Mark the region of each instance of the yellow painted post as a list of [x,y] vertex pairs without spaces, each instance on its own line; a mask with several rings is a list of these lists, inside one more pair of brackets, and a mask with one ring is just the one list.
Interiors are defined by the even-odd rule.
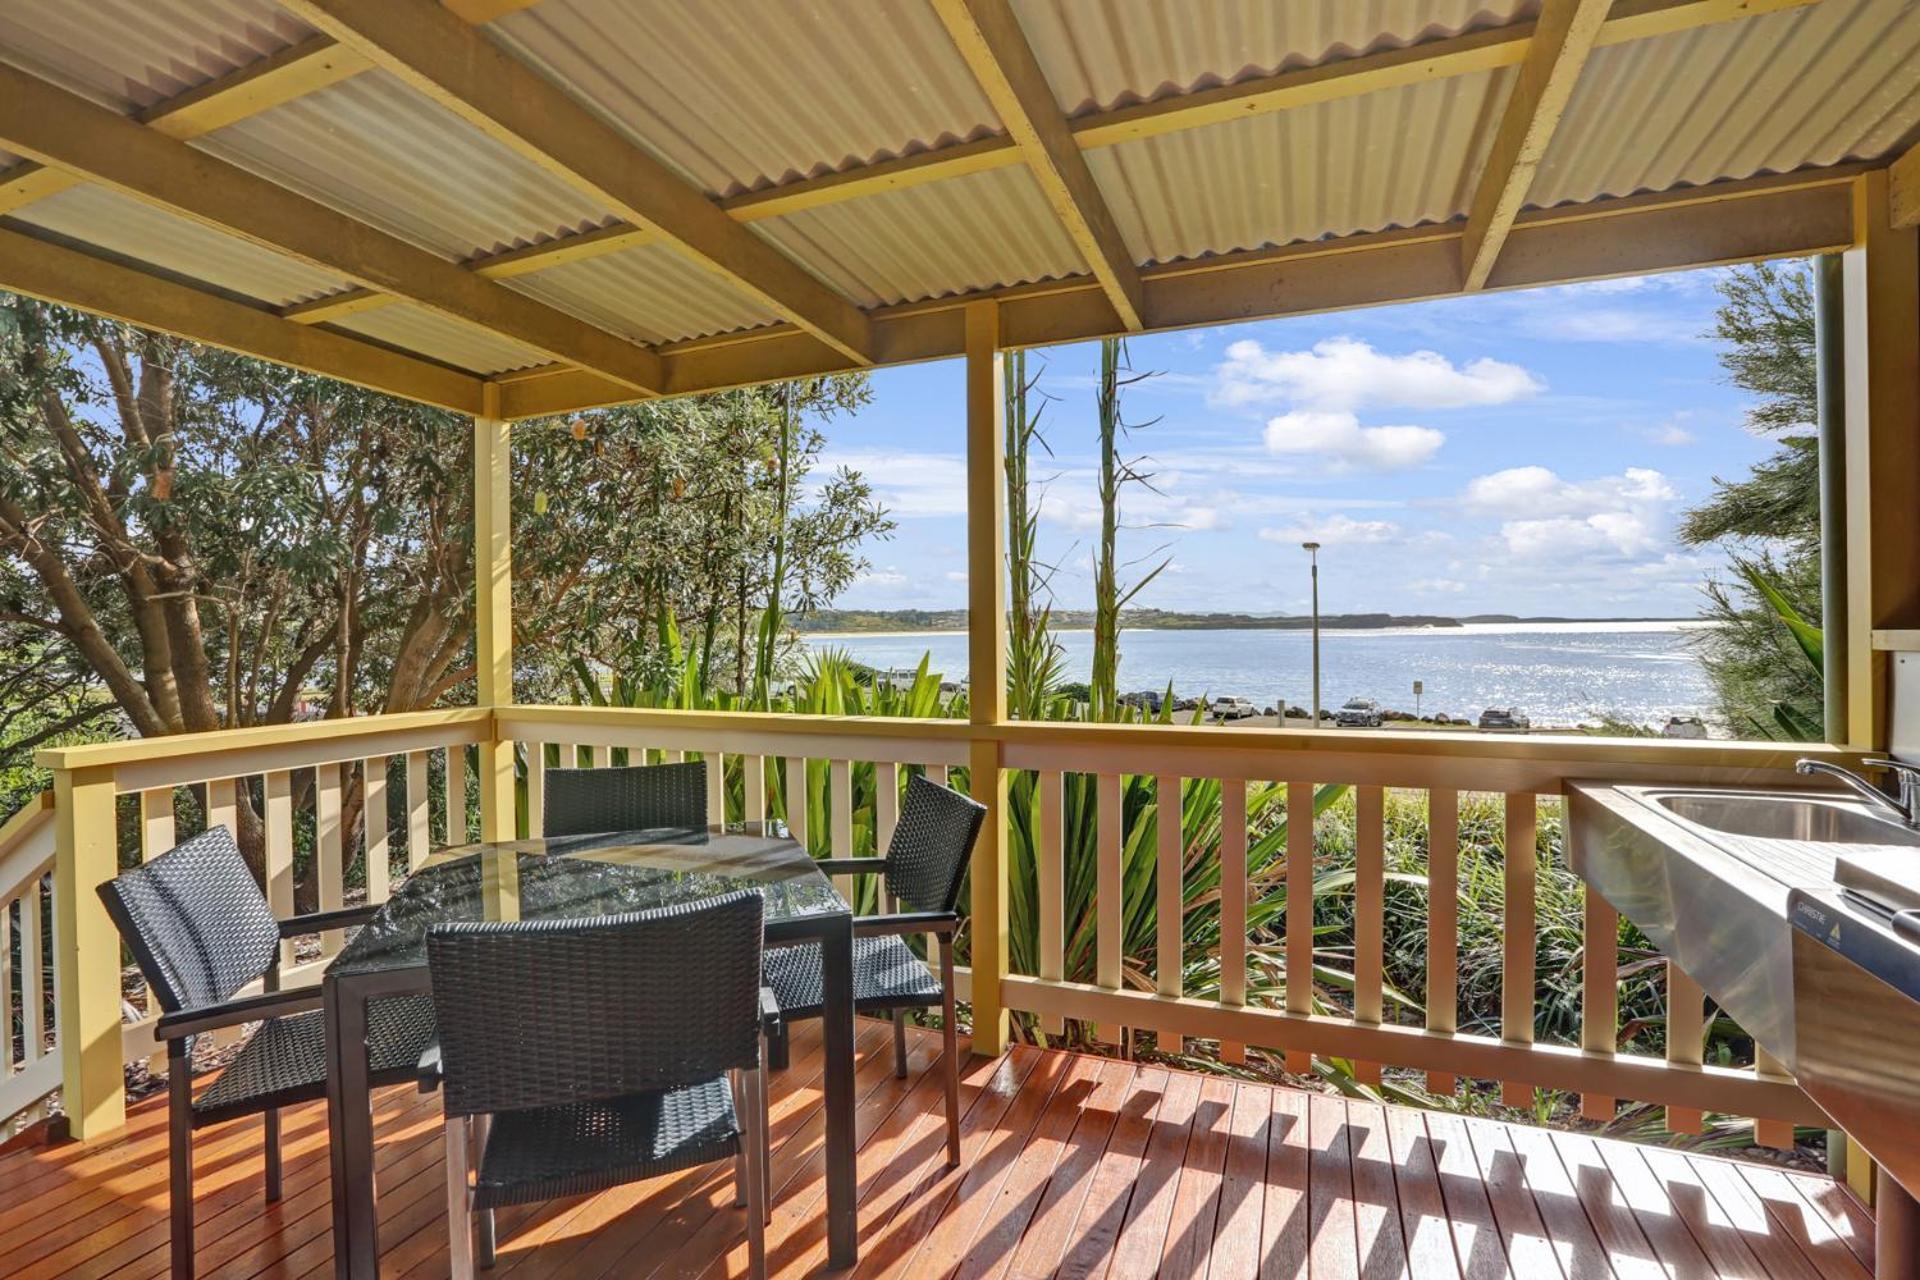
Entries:
[[1005,428],[998,303],[990,301],[968,304],[966,311],[966,384],[970,721],[977,732],[969,747],[971,794],[989,809],[974,851],[971,882],[971,987],[974,1051],[997,1055],[1006,1049],[1010,1028],[1000,984],[1008,969],[1007,781],[1001,768],[1000,745],[991,731],[1006,720],[1006,619],[1004,442]]
[[1920,580],[1911,570],[1920,552],[1920,510],[1913,501],[1911,477],[1920,472],[1920,234],[1920,230],[1891,226],[1885,171],[1876,171],[1855,180],[1856,245],[1843,256],[1845,427],[1846,450],[1847,708],[1850,744],[1865,749],[1884,749],[1888,730],[1888,654],[1872,647],[1873,630],[1913,627],[1920,619]]
[[[510,424],[499,416],[499,387],[489,384],[483,390],[483,413],[473,419],[475,599],[478,699],[481,706],[498,707],[513,703],[510,505]],[[490,732],[478,749],[482,841],[512,839],[516,831],[513,744]]]
[[55,965],[63,1102],[73,1137],[93,1141],[123,1128],[125,1121],[119,937],[95,889],[118,873],[114,782],[110,767],[54,771],[56,862],[56,932]]

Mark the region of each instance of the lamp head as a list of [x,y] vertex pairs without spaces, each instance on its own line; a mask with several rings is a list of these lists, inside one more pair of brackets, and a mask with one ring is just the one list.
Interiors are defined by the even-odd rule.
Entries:
[[1309,551],[1311,553],[1316,552],[1320,549],[1321,544],[1315,541],[1310,541],[1301,543],[1302,549]]

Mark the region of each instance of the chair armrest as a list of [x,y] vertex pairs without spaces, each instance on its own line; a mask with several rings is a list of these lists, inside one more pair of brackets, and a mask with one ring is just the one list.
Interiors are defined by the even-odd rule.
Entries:
[[441,1084],[443,1073],[440,1043],[436,1040],[425,1048],[420,1057],[417,1068],[417,1080],[419,1091],[424,1094],[436,1092]]
[[217,1029],[320,1008],[324,999],[321,987],[312,986],[283,991],[266,991],[196,1008],[163,1014],[155,1025],[154,1033],[157,1040],[170,1041]]
[[854,932],[856,937],[865,937],[922,933],[951,933],[957,931],[959,920],[957,913],[947,912],[913,912],[854,918]]
[[857,857],[853,858],[830,858],[816,860],[816,865],[822,873],[832,875],[861,874],[876,874],[884,872],[887,866],[887,859],[883,857]]
[[285,938],[365,924],[379,910],[379,903],[305,914],[278,921],[280,936]]
[[782,1018],[782,1012],[775,994],[772,988],[763,986],[760,990],[759,997],[760,1016],[763,1034],[771,1035],[778,1031]]

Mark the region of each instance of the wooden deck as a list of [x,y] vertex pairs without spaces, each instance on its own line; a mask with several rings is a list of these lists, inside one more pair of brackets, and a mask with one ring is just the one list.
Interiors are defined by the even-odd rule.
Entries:
[[[1065,1053],[1027,1050],[971,1062],[963,1080],[965,1162],[957,1172],[944,1169],[937,1037],[915,1035],[909,1079],[895,1080],[885,1025],[860,1023],[861,1276],[964,1277],[1514,1277],[1855,1278],[1871,1275],[1871,1221],[1832,1181],[1739,1162],[1355,1101]],[[167,1272],[164,1108],[154,1100],[135,1108],[125,1137],[104,1147],[67,1145],[0,1156],[0,1276],[161,1277]],[[731,1205],[730,1165],[503,1214],[499,1276],[723,1277],[746,1273],[742,1216]],[[199,1275],[211,1278],[330,1276],[331,1266],[324,1116],[317,1104],[288,1114],[285,1199],[263,1204],[257,1119],[201,1131],[199,1156]],[[447,1273],[438,1100],[397,1088],[377,1098],[385,1276],[432,1277]],[[769,1253],[777,1276],[814,1275],[824,1267],[819,1040],[811,1024],[796,1035],[792,1069],[774,1077],[775,1196]]]

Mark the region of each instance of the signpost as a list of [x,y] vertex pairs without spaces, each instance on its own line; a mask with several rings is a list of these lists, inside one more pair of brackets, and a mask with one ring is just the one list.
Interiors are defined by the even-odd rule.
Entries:
[[1416,720],[1420,714],[1420,701],[1423,694],[1423,681],[1419,680],[1413,680],[1412,690],[1416,700]]

